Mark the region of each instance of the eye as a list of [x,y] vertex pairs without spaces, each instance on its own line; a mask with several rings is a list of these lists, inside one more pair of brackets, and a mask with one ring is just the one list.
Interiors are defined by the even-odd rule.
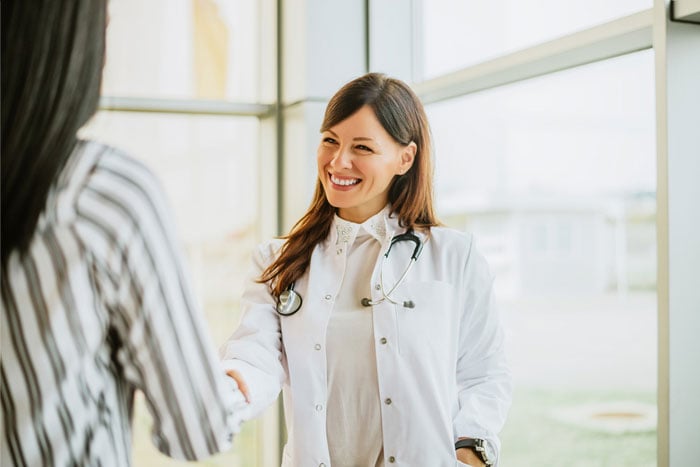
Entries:
[[330,137],[324,137],[321,141],[325,144],[333,145],[337,144],[337,142],[334,138]]
[[355,146],[355,149],[361,152],[373,152],[373,150],[369,147],[365,145],[361,145],[361,144]]

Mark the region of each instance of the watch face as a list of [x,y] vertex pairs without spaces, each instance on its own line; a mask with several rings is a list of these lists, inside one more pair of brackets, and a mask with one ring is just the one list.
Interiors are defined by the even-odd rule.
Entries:
[[476,439],[477,445],[477,451],[482,459],[487,465],[491,465],[492,461],[489,455],[489,446],[487,441],[483,439]]
[[488,466],[493,465],[493,458],[490,454],[490,447],[487,441],[483,439],[477,438],[462,438],[454,445],[458,448],[467,448],[471,450]]

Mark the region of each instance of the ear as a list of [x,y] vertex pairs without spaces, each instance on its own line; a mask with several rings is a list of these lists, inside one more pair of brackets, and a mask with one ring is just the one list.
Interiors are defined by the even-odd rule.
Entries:
[[397,172],[398,175],[402,175],[409,171],[413,164],[417,150],[417,146],[415,142],[411,141],[408,145],[402,148],[400,155],[400,163]]

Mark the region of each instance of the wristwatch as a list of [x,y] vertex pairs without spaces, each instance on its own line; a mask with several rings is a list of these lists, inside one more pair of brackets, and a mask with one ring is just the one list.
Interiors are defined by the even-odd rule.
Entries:
[[489,456],[487,448],[489,443],[484,439],[476,438],[465,438],[458,440],[455,444],[455,450],[461,448],[466,448],[471,450],[484,462],[487,467],[493,465],[493,460]]

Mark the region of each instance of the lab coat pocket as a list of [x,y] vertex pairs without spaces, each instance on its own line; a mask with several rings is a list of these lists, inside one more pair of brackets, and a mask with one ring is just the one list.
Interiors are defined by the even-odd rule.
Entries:
[[411,356],[426,357],[426,352],[433,358],[443,359],[447,361],[456,341],[456,305],[454,301],[453,285],[443,281],[406,282],[396,294],[403,301],[413,302],[414,307],[407,307],[400,305],[396,305],[396,323],[402,354],[417,354]]

